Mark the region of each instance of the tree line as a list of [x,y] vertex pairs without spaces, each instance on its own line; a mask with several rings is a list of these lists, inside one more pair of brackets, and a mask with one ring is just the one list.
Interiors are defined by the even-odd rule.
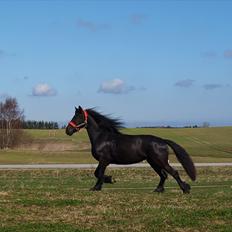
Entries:
[[59,129],[59,126],[57,122],[49,121],[40,121],[30,120],[26,120],[28,121],[23,121],[22,124],[22,128],[25,129]]

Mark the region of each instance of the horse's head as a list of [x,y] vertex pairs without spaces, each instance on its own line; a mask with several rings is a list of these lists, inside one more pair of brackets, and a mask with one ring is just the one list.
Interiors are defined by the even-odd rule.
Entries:
[[76,108],[75,106],[75,114],[71,120],[68,124],[66,128],[66,134],[70,136],[74,133],[79,131],[82,128],[86,127],[87,123],[88,113],[79,106],[79,108]]

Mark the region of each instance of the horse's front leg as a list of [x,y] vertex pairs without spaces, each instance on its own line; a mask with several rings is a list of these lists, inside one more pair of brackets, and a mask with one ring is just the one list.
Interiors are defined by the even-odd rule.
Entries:
[[[113,176],[104,175],[104,183],[108,183],[112,184],[116,182],[112,177]],[[99,174],[99,164],[98,166],[94,173],[95,177],[98,178]]]
[[100,191],[102,188],[102,186],[104,182],[107,183],[111,183],[107,181],[111,181],[112,184],[112,177],[106,176],[104,175],[106,168],[109,164],[108,162],[104,161],[100,161],[97,168],[94,173],[97,179],[97,181],[94,187],[93,187],[89,190],[96,191]]

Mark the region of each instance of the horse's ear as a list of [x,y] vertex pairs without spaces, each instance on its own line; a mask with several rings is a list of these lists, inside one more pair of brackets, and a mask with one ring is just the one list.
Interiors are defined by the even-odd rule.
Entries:
[[83,111],[83,110],[81,106],[80,105],[78,109],[80,113],[81,112]]
[[77,107],[79,108],[75,107],[75,114],[77,114],[83,112],[83,110],[81,106]]
[[75,114],[77,114],[81,112],[79,108],[75,107]]

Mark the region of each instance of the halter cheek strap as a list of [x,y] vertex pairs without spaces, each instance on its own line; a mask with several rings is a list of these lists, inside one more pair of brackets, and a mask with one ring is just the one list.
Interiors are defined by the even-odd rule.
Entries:
[[77,124],[72,121],[71,121],[67,124],[74,128],[78,131],[82,128],[87,126],[88,114],[89,113],[85,110],[83,110],[85,119],[84,118],[84,122],[77,125]]

